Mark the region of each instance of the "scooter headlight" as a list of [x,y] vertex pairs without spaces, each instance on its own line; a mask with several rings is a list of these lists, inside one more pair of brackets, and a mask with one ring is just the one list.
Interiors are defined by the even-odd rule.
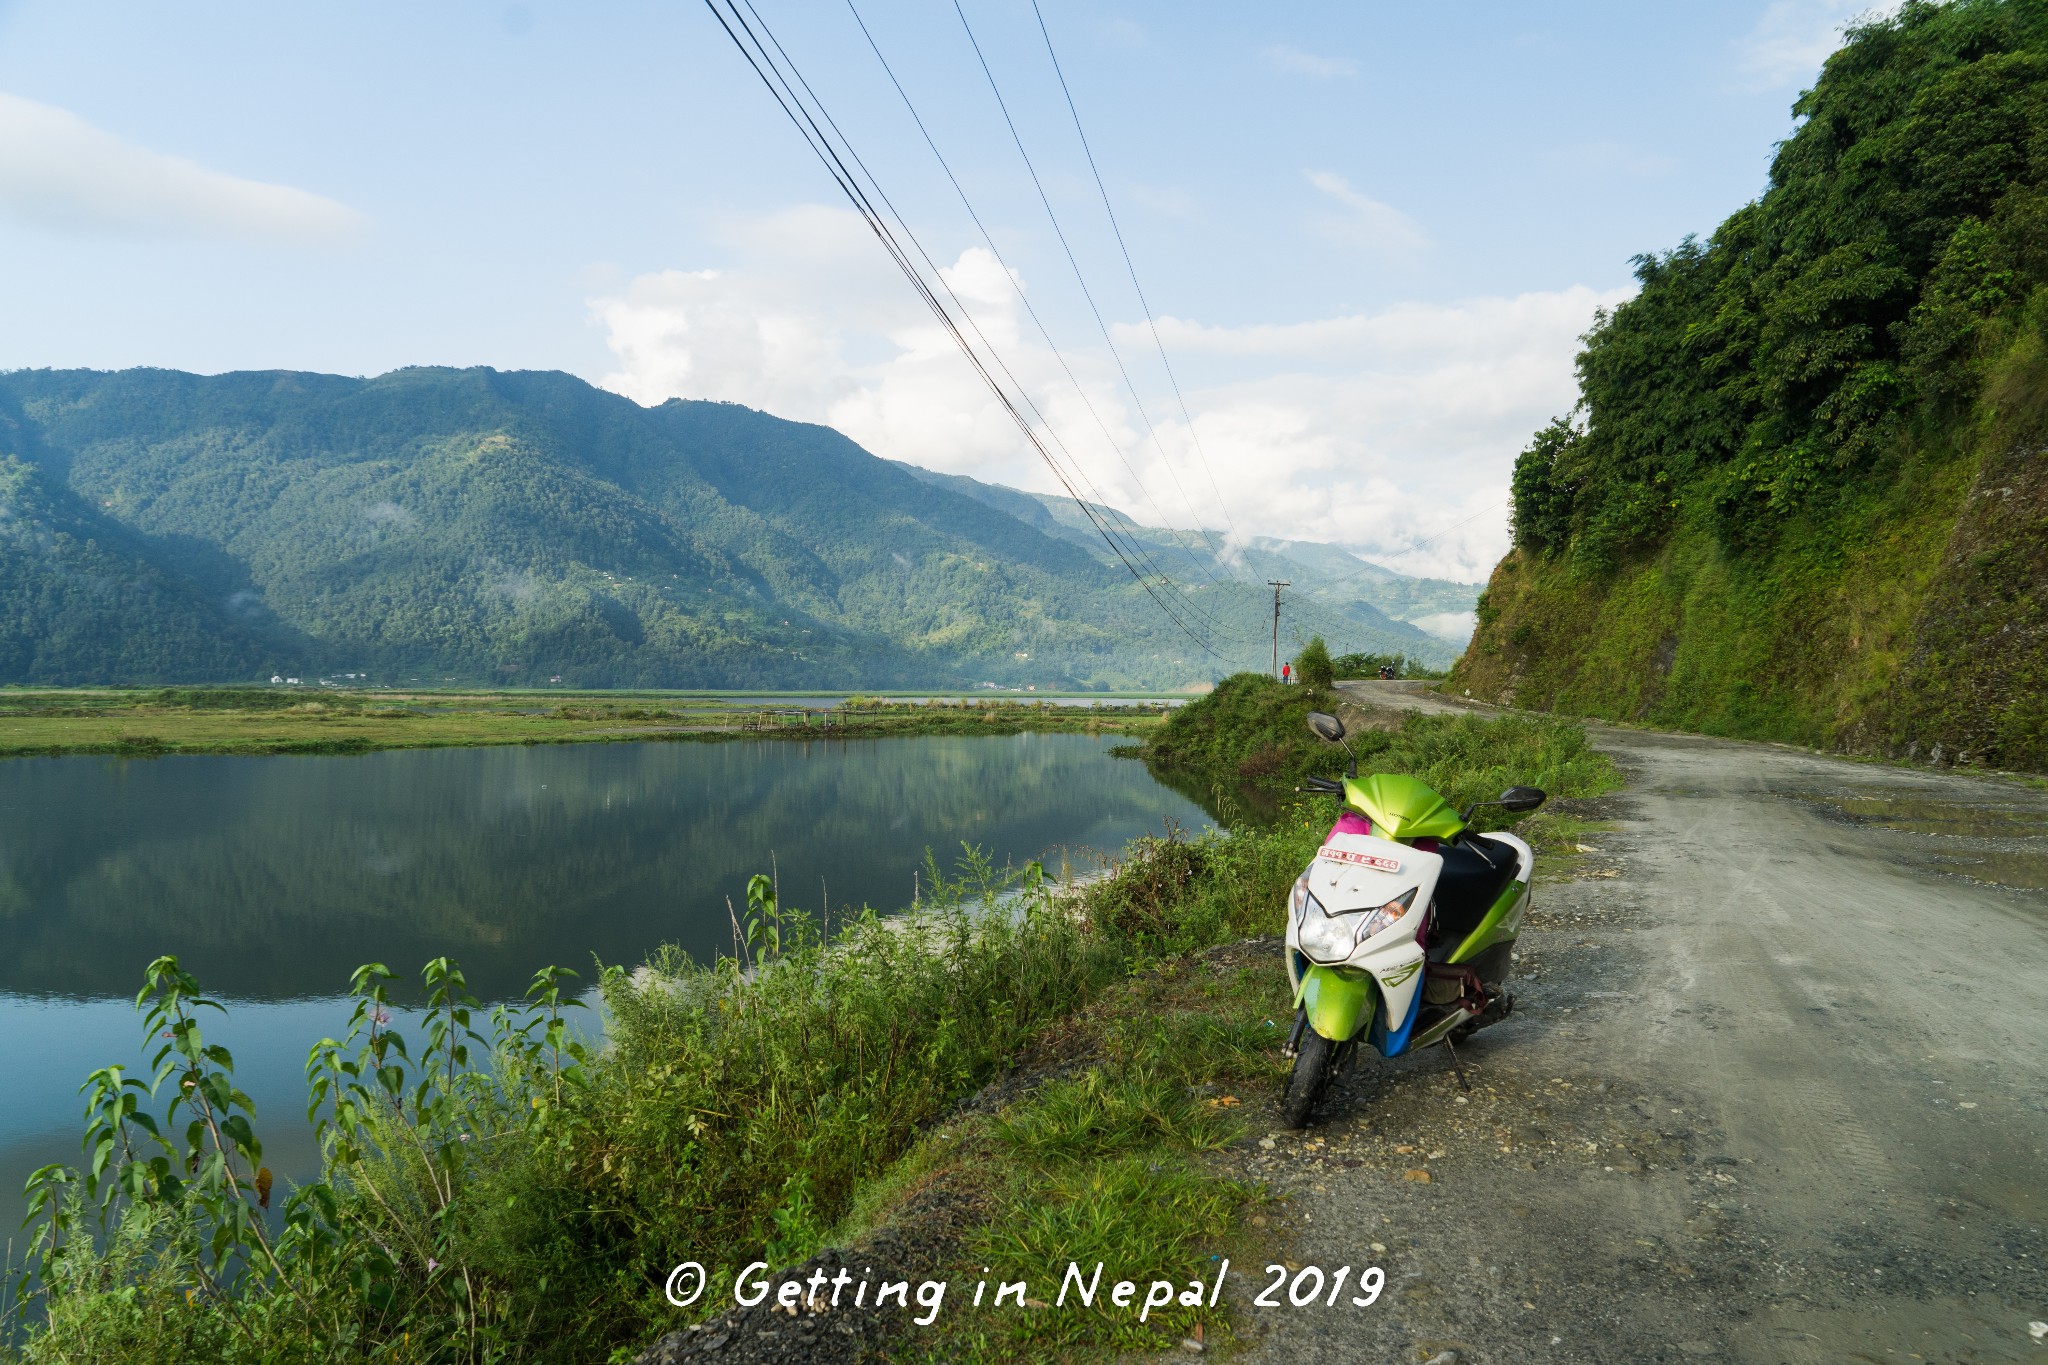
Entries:
[[1309,888],[1309,874],[1305,872],[1296,880],[1291,897],[1293,915],[1298,927],[1305,924],[1308,910],[1312,907],[1327,917],[1329,913]]
[[1354,945],[1362,944],[1366,940],[1396,924],[1411,908],[1419,888],[1413,888],[1371,912],[1361,923],[1354,939]]

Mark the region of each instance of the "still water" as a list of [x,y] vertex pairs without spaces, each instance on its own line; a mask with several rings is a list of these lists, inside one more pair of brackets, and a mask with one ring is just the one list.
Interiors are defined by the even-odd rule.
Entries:
[[1004,864],[1106,851],[1171,821],[1193,831],[1210,825],[1202,810],[1131,762],[1110,757],[1111,738],[1028,734],[1001,738],[921,737],[860,741],[609,744],[398,751],[351,757],[35,758],[0,761],[0,1135],[0,1245],[20,1222],[22,1180],[43,1161],[78,1161],[79,1082],[96,1066],[136,1063],[138,1017],[131,1003],[150,959],[171,952],[231,1009],[208,1033],[234,1050],[239,1081],[255,1100],[271,1166],[301,1176],[315,1165],[304,1121],[303,1059],[313,1041],[344,1032],[349,1007],[340,996],[357,964],[379,960],[405,976],[436,955],[457,957],[480,997],[516,998],[535,969],[553,962],[594,978],[593,960],[634,966],[664,942],[706,959],[732,944],[726,897],[743,909],[746,878],[775,868],[786,905],[899,908],[929,847],[948,863],[967,841]]

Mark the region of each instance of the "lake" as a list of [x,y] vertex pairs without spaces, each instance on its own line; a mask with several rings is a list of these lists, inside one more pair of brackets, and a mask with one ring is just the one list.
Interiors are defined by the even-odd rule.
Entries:
[[131,1005],[148,961],[170,952],[231,1010],[207,1035],[234,1050],[239,1081],[256,1102],[268,1165],[301,1178],[316,1166],[304,1115],[303,1060],[310,1044],[347,1026],[346,983],[357,964],[378,960],[412,980],[428,958],[454,956],[483,999],[517,998],[536,967],[560,963],[594,980],[594,959],[633,967],[666,942],[704,960],[732,949],[727,897],[743,912],[746,879],[775,870],[786,906],[897,909],[908,903],[927,847],[949,865],[966,841],[1003,863],[1084,861],[1172,823],[1194,832],[1212,823],[1195,803],[1155,781],[1141,764],[1109,756],[1114,737],[1024,734],[1019,736],[561,745],[394,751],[348,757],[23,758],[0,762],[0,1021],[8,1102],[0,1108],[0,1245],[20,1222],[22,1181],[40,1163],[79,1161],[80,1084],[94,1067],[137,1062],[139,1018]]

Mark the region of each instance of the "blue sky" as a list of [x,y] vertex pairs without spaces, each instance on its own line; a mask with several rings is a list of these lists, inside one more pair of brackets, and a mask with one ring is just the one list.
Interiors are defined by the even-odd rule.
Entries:
[[[1346,542],[1413,571],[1482,575],[1505,546],[1506,473],[1530,429],[1570,404],[1573,337],[1630,287],[1628,257],[1704,232],[1762,188],[1772,144],[1791,129],[1789,106],[1860,6],[1823,0],[1695,4],[1041,4],[1196,424],[1191,434],[1160,370],[1025,0],[962,0],[1136,384],[1126,391],[1012,145],[949,0],[858,0],[867,19],[1075,374],[1033,333],[840,0],[755,0],[1101,491],[1144,517]],[[408,363],[563,368],[638,398],[723,397],[842,427],[880,454],[1028,486],[1053,485],[917,306],[700,3],[161,4],[0,0],[0,367],[310,368],[368,375]]]

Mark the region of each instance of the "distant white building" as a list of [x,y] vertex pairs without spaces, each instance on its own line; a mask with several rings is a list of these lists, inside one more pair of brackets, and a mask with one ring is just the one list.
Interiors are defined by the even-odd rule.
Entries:
[[281,675],[273,674],[270,680],[271,684],[276,685],[284,684],[285,679]]

